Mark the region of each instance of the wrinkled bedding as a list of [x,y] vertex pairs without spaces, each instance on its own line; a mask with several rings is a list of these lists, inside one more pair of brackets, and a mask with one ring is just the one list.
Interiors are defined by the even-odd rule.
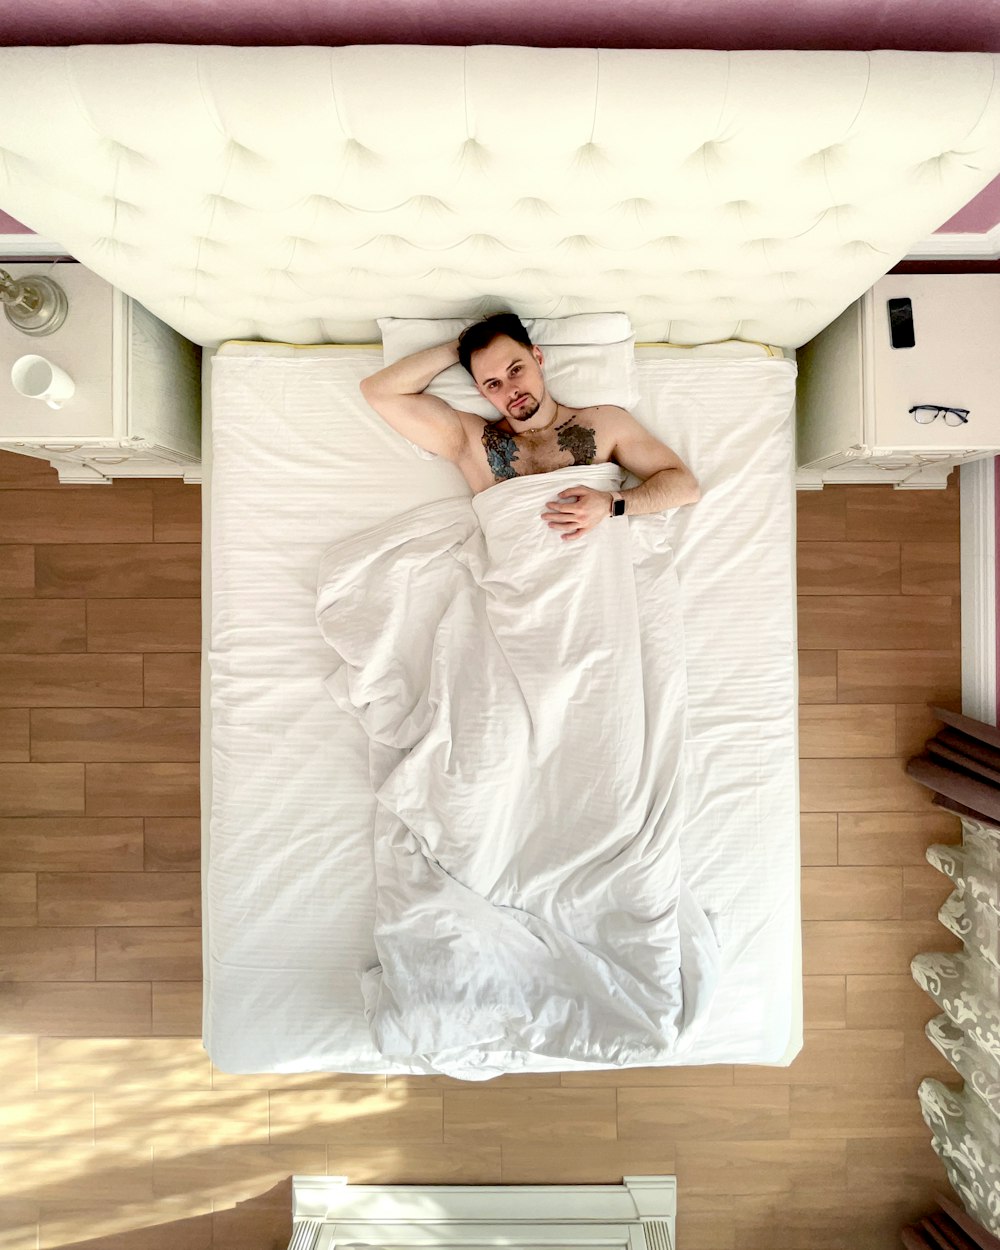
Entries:
[[319,572],[317,622],[336,659],[325,686],[336,703],[356,717],[368,735],[370,779],[378,801],[373,840],[376,882],[375,965],[363,975],[361,990],[374,1044],[385,1058],[468,1079],[492,1077],[525,1053],[609,1065],[656,1064],[688,1050],[711,1000],[721,954],[710,924],[685,885],[679,835],[684,822],[685,654],[678,585],[664,515],[605,521],[583,538],[566,543],[540,519],[546,501],[576,483],[607,491],[621,486],[622,470],[605,463],[504,481],[479,494],[437,501],[326,549]]

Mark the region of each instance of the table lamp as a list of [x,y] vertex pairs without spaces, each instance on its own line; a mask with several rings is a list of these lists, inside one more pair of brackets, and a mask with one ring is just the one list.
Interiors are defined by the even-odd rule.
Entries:
[[68,302],[64,290],[53,280],[40,274],[31,274],[17,280],[0,268],[0,298],[7,320],[14,328],[28,335],[37,336],[51,334],[61,326],[68,312]]

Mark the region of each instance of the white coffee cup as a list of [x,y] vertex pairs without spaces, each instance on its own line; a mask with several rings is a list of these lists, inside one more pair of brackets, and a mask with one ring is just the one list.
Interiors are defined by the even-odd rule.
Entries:
[[14,362],[11,371],[11,379],[14,387],[22,396],[43,400],[51,409],[59,409],[75,392],[75,382],[65,371],[40,355],[25,355]]

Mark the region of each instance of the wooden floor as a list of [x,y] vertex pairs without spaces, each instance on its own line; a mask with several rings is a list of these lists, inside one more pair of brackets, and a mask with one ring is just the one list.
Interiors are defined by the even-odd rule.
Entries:
[[61,488],[47,463],[0,452],[0,993],[0,1250],[62,1246],[94,1238],[102,1250],[260,1250],[287,1244],[291,1173],[344,1173],[356,1182],[615,1182],[625,1174],[676,1173],[679,1185],[678,1250],[858,1250],[897,1246],[899,1224],[928,1210],[943,1176],[918,1110],[915,1088],[923,1075],[953,1075],[922,1035],[933,1007],[908,976],[909,959],[919,950],[956,948],[934,917],[948,889],[922,858],[929,842],[956,840],[957,827],[904,772],[904,762],[935,728],[925,701],[958,701],[960,689],[958,491],[895,492],[889,487],[840,487],[799,495],[799,535],[805,1048],[789,1069],[715,1067],[508,1078],[479,1087],[433,1078],[227,1076],[213,1069],[200,1044],[198,810],[199,490],[169,481]]

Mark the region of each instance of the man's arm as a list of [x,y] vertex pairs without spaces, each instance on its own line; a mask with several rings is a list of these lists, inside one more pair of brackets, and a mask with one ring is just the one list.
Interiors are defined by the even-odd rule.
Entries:
[[[621,492],[626,504],[626,514],[642,515],[697,502],[701,492],[693,474],[674,452],[648,432],[625,409],[605,405],[602,410],[602,419],[607,421],[612,440],[610,458],[642,480],[640,486]],[[609,492],[597,491],[582,485],[568,488],[547,504],[541,518],[566,541],[583,536],[609,517],[613,495]]]
[[362,394],[371,407],[396,431],[427,451],[454,461],[460,457],[466,445],[465,427],[458,412],[438,397],[422,393],[435,376],[459,360],[456,340],[410,355],[363,380],[361,384]]
[[621,492],[626,504],[626,514],[643,515],[695,503],[700,499],[700,489],[692,472],[672,450],[651,434],[625,409],[615,409],[613,419],[614,443],[611,458],[642,481],[639,486]]

